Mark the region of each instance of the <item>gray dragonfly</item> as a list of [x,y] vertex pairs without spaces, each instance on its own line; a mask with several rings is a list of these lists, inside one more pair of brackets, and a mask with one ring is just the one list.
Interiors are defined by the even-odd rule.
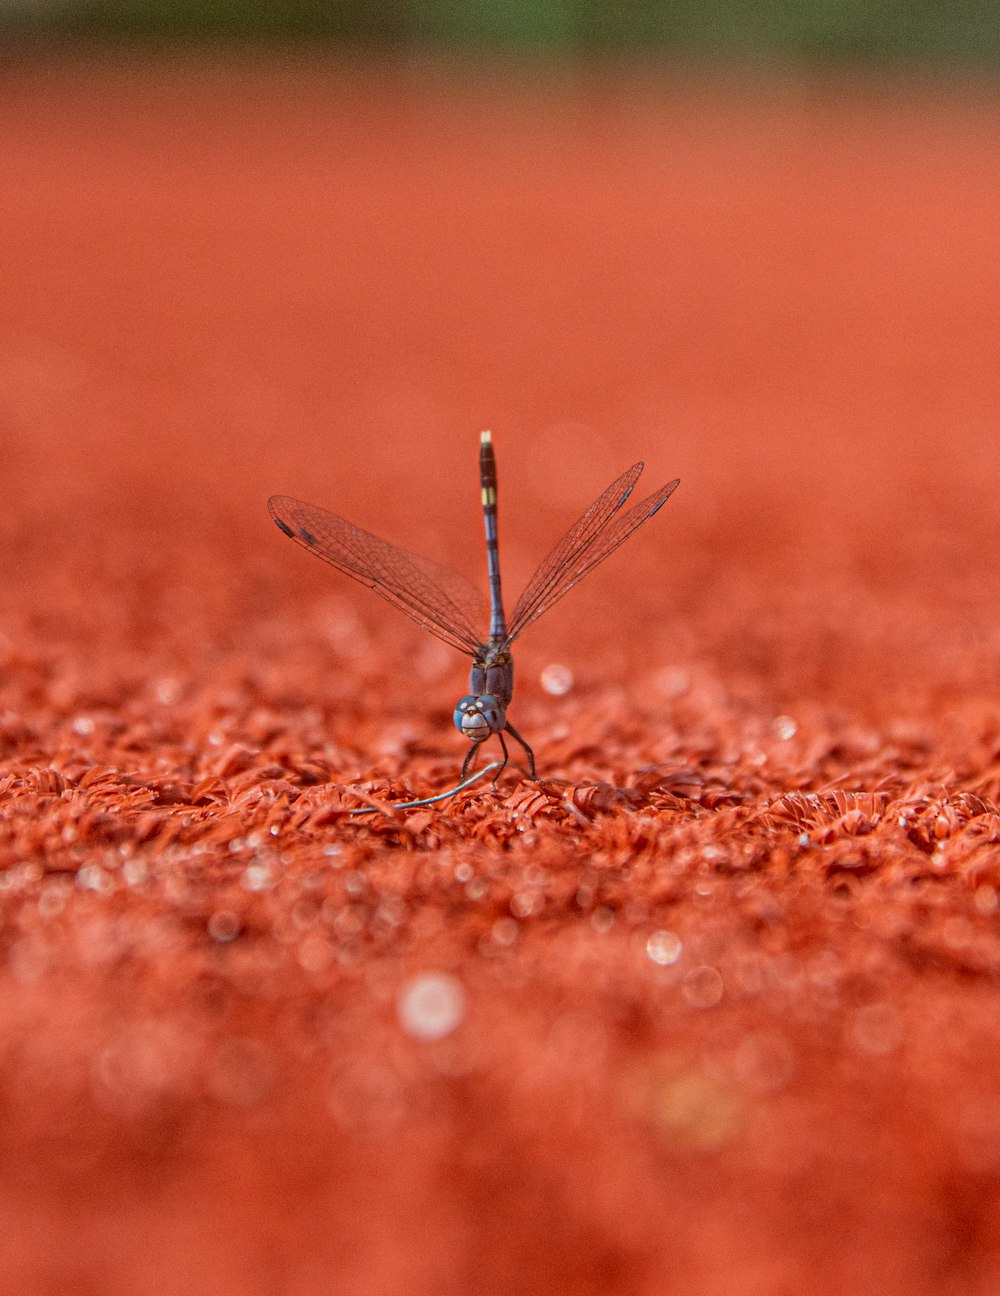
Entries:
[[510,757],[503,734],[510,734],[526,751],[532,779],[537,777],[533,750],[506,717],[514,685],[512,646],[522,633],[647,521],[655,515],[680,483],[677,478],[626,510],[626,504],[644,467],[640,460],[609,485],[569,529],[542,562],[519,599],[508,623],[501,593],[497,520],[497,470],[490,431],[481,433],[480,469],[490,594],[489,634],[485,643],[476,627],[483,625],[485,603],[478,589],[459,574],[400,548],[315,505],[284,496],[272,496],[267,505],[278,528],[297,543],[386,599],[438,638],[472,657],[470,692],[457,702],[453,723],[471,743],[462,767],[463,782],[476,751],[492,734],[498,737],[504,756],[501,770]]

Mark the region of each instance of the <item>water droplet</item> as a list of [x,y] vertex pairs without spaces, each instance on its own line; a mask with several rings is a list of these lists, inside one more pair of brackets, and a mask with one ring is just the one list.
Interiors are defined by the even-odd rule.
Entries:
[[40,865],[28,862],[16,864],[5,870],[0,870],[0,890],[6,890],[17,891],[28,885],[39,880],[42,875]]
[[681,955],[683,949],[683,945],[679,937],[671,931],[661,930],[653,933],[649,938],[646,945],[647,956],[654,962],[663,966],[668,966],[677,962]]
[[779,739],[784,740],[789,740],[794,737],[797,732],[797,723],[792,717],[785,715],[781,715],[772,720],[772,730]]
[[265,864],[252,864],[245,869],[242,878],[242,886],[249,891],[264,891],[270,889],[274,886],[274,879],[271,869]]
[[145,860],[134,858],[125,862],[122,869],[122,875],[127,885],[132,887],[144,885],[148,877],[148,870]]
[[512,914],[517,918],[527,918],[541,908],[543,903],[542,898],[536,894],[528,892],[518,892],[511,898],[510,907]]
[[212,940],[218,943],[227,943],[233,940],[239,933],[241,926],[239,917],[233,912],[229,910],[218,910],[209,917],[207,925],[208,933]]
[[457,1029],[465,1014],[465,992],[456,978],[446,973],[430,972],[418,975],[404,986],[397,1001],[397,1014],[404,1031],[415,1038],[429,1041],[443,1038]]
[[543,689],[549,694],[555,696],[562,696],[566,694],[572,689],[574,682],[574,677],[571,670],[563,664],[553,663],[548,665],[542,670],[540,678]]
[[173,705],[181,698],[181,686],[178,680],[170,678],[163,678],[156,683],[154,691],[156,700],[163,705]]
[[357,870],[352,870],[344,875],[343,883],[345,892],[352,898],[358,898],[367,890],[367,880],[364,874]]
[[519,928],[517,922],[512,918],[498,918],[491,928],[491,935],[494,942],[503,947],[510,947],[517,939]]
[[76,882],[80,888],[102,893],[110,891],[113,887],[113,879],[102,869],[98,865],[89,864],[81,866],[76,875]]

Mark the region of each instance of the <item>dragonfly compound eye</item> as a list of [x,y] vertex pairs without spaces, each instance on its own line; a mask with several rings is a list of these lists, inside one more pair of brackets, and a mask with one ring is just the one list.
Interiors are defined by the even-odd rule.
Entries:
[[478,702],[480,712],[486,721],[489,728],[489,733],[498,733],[502,731],[506,723],[505,711],[495,696],[486,694],[479,697]]

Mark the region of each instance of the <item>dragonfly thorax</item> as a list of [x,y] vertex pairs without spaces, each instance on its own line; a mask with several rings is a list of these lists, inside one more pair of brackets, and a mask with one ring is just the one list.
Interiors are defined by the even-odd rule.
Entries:
[[505,709],[496,697],[490,694],[470,695],[461,698],[454,711],[454,723],[463,735],[474,743],[482,742],[492,735],[502,733],[507,723]]
[[503,709],[510,704],[513,692],[513,661],[509,649],[491,645],[481,645],[474,659],[470,674],[470,693],[477,698],[487,694],[497,699]]

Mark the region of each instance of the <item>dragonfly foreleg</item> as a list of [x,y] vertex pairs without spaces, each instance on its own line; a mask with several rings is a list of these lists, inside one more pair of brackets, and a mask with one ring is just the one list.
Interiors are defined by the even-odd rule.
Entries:
[[[537,782],[537,775],[533,750],[512,725],[508,721],[505,728],[511,735],[524,749],[528,757],[530,772],[530,777]],[[503,747],[506,755],[506,746]],[[502,735],[501,742],[503,743]]]
[[499,768],[494,775],[492,782],[495,789],[498,778],[505,768],[510,758],[508,749],[502,732],[498,730],[497,735],[503,751],[504,759]]
[[480,744],[477,742],[473,742],[464,760],[461,772],[460,783],[465,782],[470,764]]

